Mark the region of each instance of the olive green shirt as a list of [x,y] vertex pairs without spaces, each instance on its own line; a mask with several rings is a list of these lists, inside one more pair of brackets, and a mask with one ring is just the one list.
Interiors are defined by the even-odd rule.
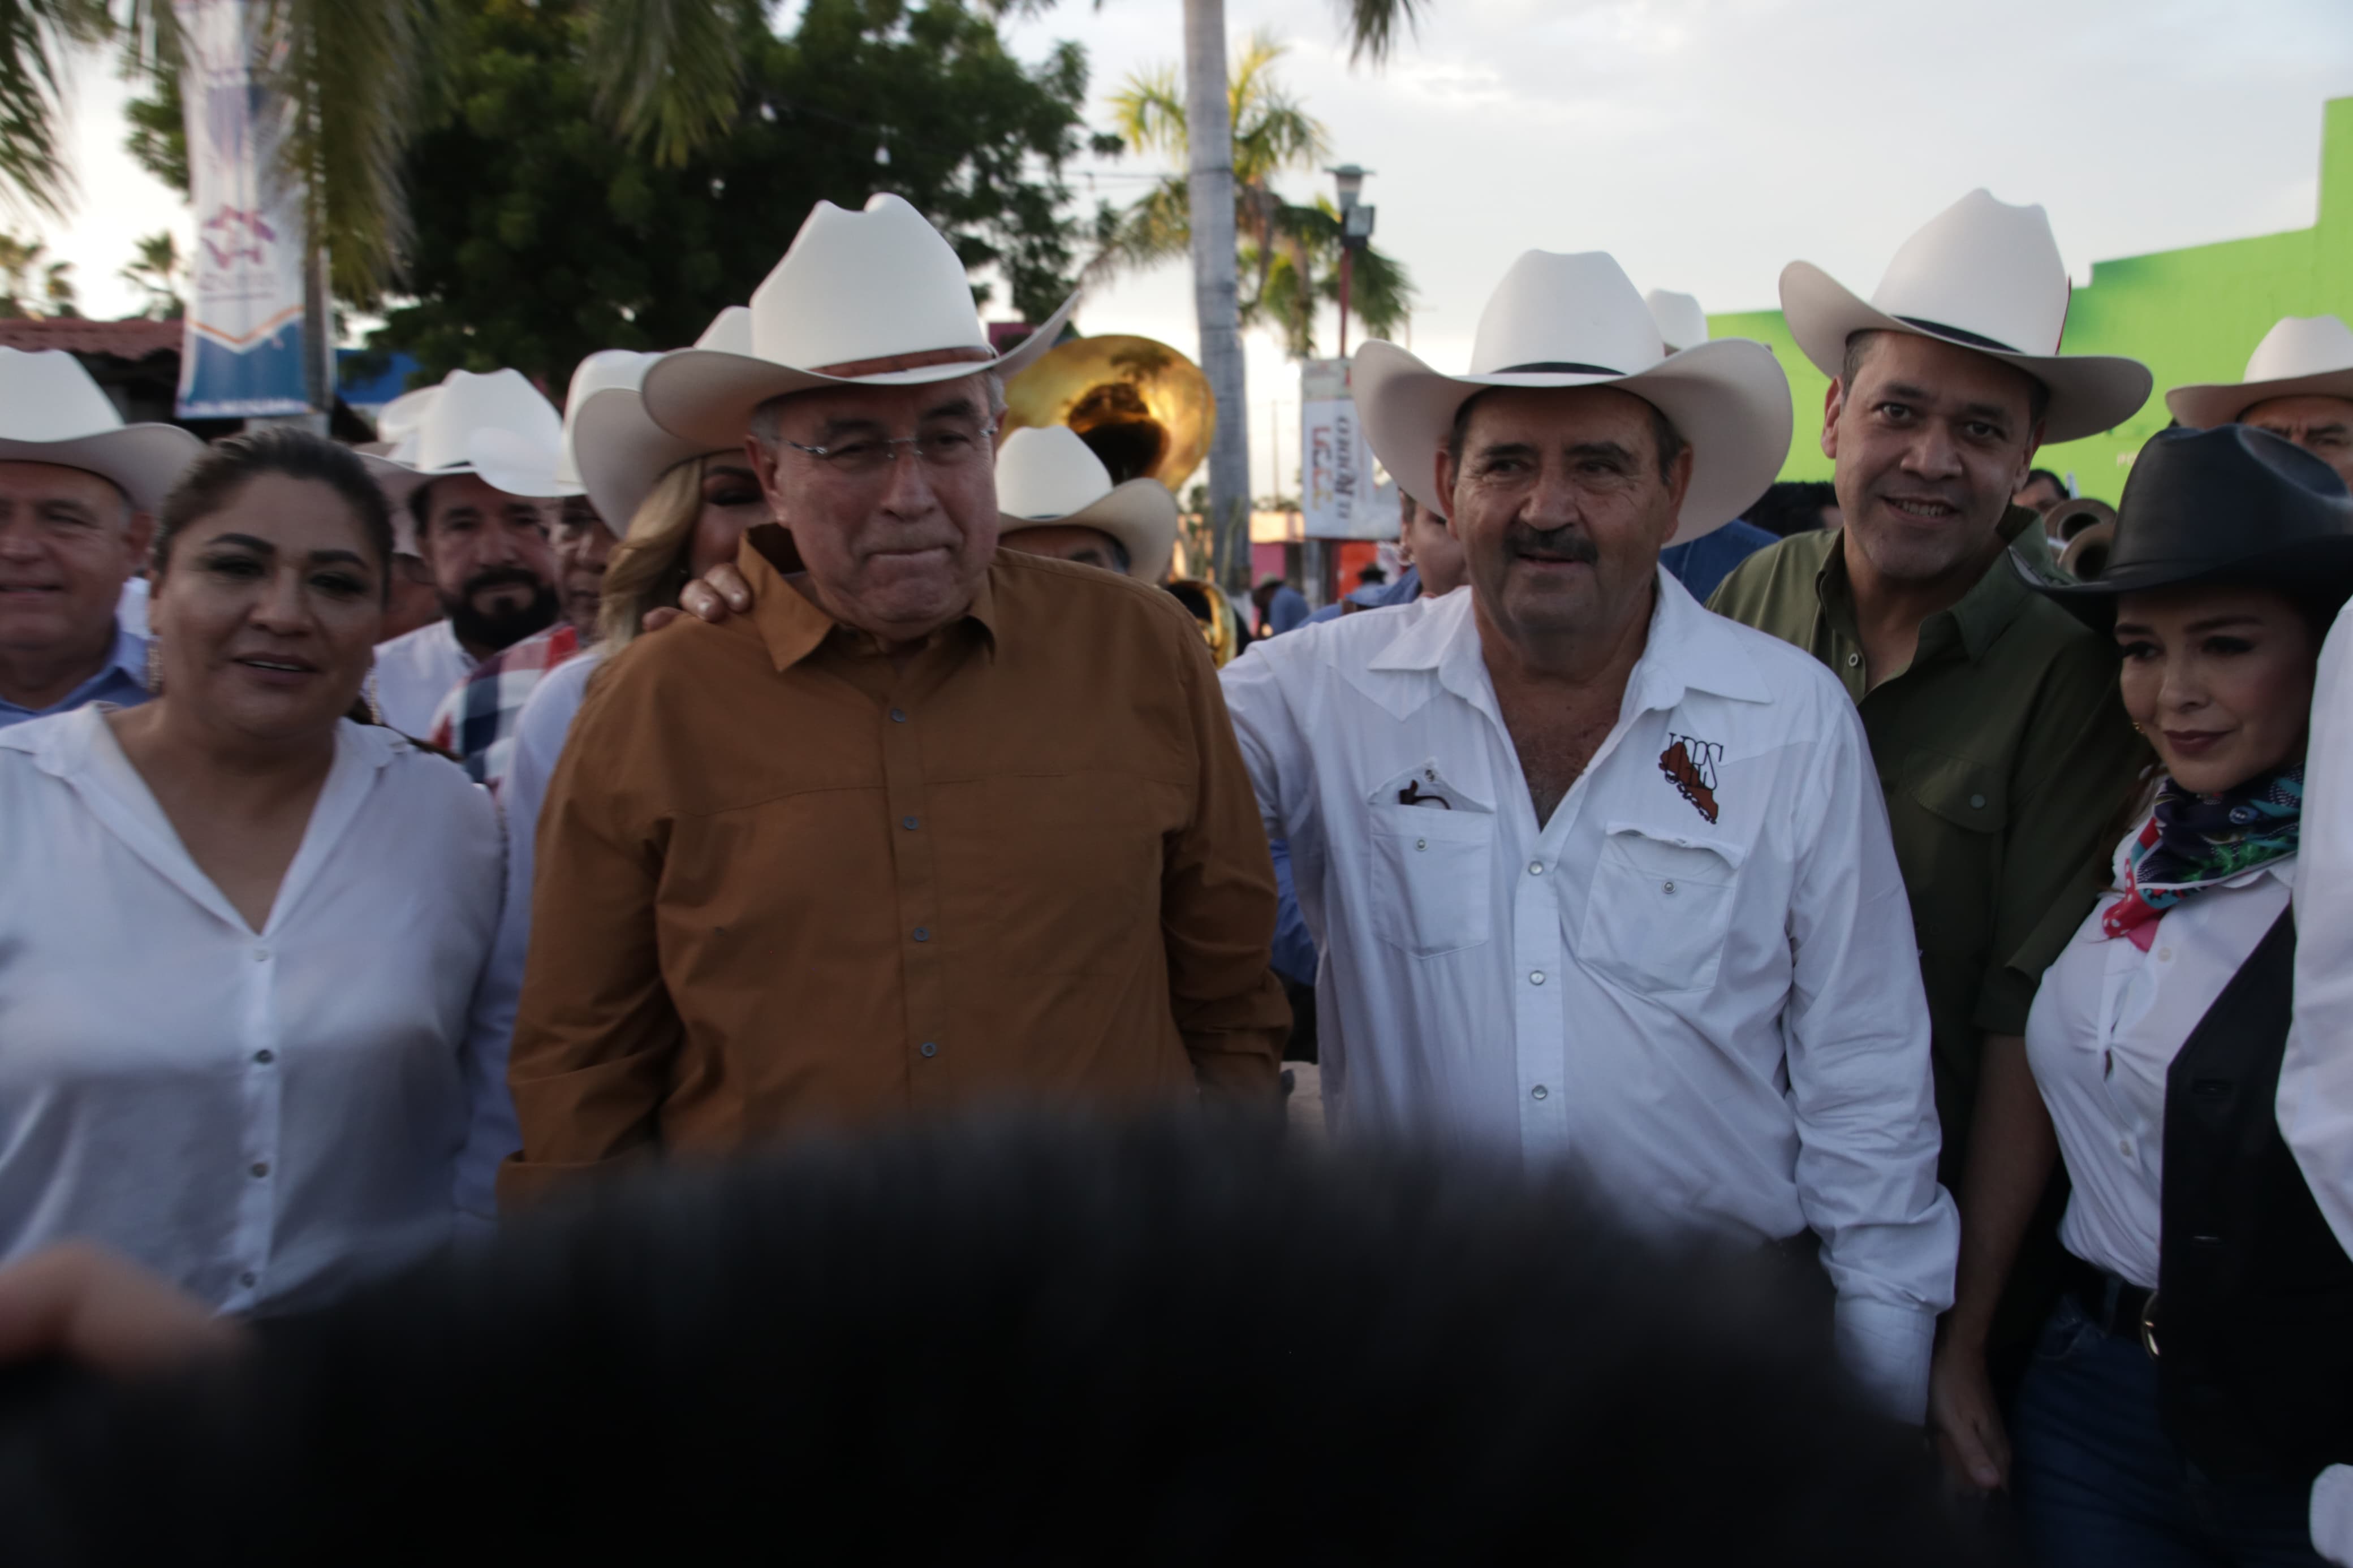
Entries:
[[[1810,650],[1843,681],[1859,708],[1885,795],[1896,854],[1909,894],[1932,1026],[1936,1102],[1945,1135],[1939,1178],[1957,1192],[1985,1034],[2023,1035],[2039,977],[2090,910],[2098,881],[2084,874],[2114,848],[2106,840],[2147,755],[2119,701],[2116,649],[2069,614],[2026,587],[2003,556],[1957,605],[1925,620],[1911,667],[1870,689],[1839,531],[1798,534],[1747,558],[1714,593],[1711,609]],[[2014,507],[2000,525],[2006,540],[2039,520]]]

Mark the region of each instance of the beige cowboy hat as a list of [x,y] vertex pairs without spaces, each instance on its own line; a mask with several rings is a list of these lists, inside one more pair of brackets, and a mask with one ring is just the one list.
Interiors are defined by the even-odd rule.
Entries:
[[26,352],[0,347],[0,460],[52,464],[93,473],[111,481],[126,496],[134,510],[153,514],[178,479],[206,450],[204,441],[176,426],[156,423],[125,425],[115,405],[74,356],[58,350]]
[[1018,428],[1004,439],[996,462],[996,486],[1002,536],[1050,524],[1092,528],[1117,541],[1128,557],[1128,576],[1156,583],[1166,574],[1179,526],[1179,506],[1166,487],[1155,479],[1140,478],[1114,486],[1103,463],[1078,435],[1065,426]]
[[2275,398],[2298,395],[2324,395],[2353,400],[2353,330],[2336,315],[2282,318],[2264,336],[2247,363],[2243,378],[2240,383],[2193,384],[2178,387],[2166,394],[2167,408],[2184,426],[2203,428],[2235,422],[2254,404]]
[[1896,251],[1870,301],[1862,300],[1810,262],[1791,262],[1780,276],[1780,297],[1788,331],[1814,366],[1833,378],[1841,374],[1848,341],[1858,331],[1886,331],[1926,337],[1980,352],[2023,370],[2049,388],[2043,440],[2057,443],[2095,434],[2119,425],[2146,404],[2154,378],[2142,363],[2119,356],[2061,355],[2058,351],[2069,306],[2070,283],[2045,212],[2040,205],[2008,205],[1981,188],[1971,192],[1917,231]]
[[396,436],[385,457],[362,453],[363,461],[374,471],[395,510],[396,550],[416,554],[417,546],[407,502],[418,488],[438,478],[471,473],[503,493],[529,498],[554,499],[581,493],[581,486],[558,479],[562,449],[562,420],[552,405],[520,372],[503,368],[485,374],[454,370],[438,385],[409,393],[385,406]]
[[1689,293],[1653,289],[1645,293],[1642,299],[1670,353],[1696,346],[1711,341],[1706,315],[1696,298]]
[[1673,542],[1697,537],[1736,517],[1774,481],[1788,451],[1793,424],[1788,380],[1766,345],[1743,339],[1717,340],[1670,354],[1642,299],[1613,258],[1602,252],[1566,255],[1529,250],[1512,266],[1482,312],[1467,375],[1445,376],[1395,344],[1375,340],[1363,345],[1352,372],[1355,396],[1372,449],[1409,494],[1441,515],[1451,510],[1436,489],[1436,463],[1461,405],[1487,388],[1620,387],[1658,407],[1692,446],[1694,464]]
[[789,393],[828,385],[907,385],[955,379],[987,372],[1010,376],[1052,345],[1078,300],[1074,293],[1013,353],[997,354],[975,310],[966,269],[944,237],[903,197],[881,193],[858,213],[818,201],[786,254],[750,299],[752,344],[743,352],[700,348],[670,354],[648,371],[642,391],[648,413],[665,429],[708,450],[741,442],[754,410],[763,403]]
[[[575,370],[566,401],[559,478],[582,487],[598,514],[616,535],[625,535],[638,510],[663,476],[677,465],[716,452],[741,452],[742,439],[708,448],[661,429],[645,412],[640,389],[646,374],[664,354],[608,349],[588,356]],[[740,353],[749,349],[751,312],[744,306],[732,306],[720,312],[694,346]]]

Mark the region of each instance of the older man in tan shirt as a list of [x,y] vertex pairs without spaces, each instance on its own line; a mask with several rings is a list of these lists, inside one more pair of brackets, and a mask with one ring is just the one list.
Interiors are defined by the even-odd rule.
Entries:
[[541,816],[532,946],[509,1070],[524,1146],[502,1173],[501,1196],[518,1202],[559,1175],[660,1149],[723,1149],[770,1134],[989,1102],[1114,1105],[1218,1094],[1272,1103],[1287,1008],[1267,969],[1275,888],[1253,798],[1206,650],[1183,607],[1144,583],[999,550],[989,439],[1002,405],[997,376],[1023,361],[987,350],[954,253],[910,206],[883,195],[859,215],[821,205],[754,301],[754,354],[687,351],[654,367],[644,384],[648,412],[683,437],[751,428],[750,450],[780,526],[754,530],[739,553],[751,613],[641,638],[603,671],[576,719]]

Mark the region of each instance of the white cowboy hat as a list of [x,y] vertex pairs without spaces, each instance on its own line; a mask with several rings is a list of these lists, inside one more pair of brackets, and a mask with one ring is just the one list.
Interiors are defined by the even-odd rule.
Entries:
[[1686,293],[1653,289],[1643,295],[1643,300],[1670,353],[1710,342],[1710,333],[1706,316],[1695,296]]
[[1018,428],[1006,437],[997,458],[996,485],[1002,535],[1048,525],[1085,526],[1118,541],[1129,559],[1128,575],[1147,582],[1159,582],[1168,565],[1180,521],[1176,500],[1161,481],[1144,477],[1114,486],[1105,465],[1075,432],[1059,426]]
[[740,442],[758,405],[788,393],[827,385],[902,385],[950,380],[990,371],[1008,377],[1052,345],[1078,299],[1074,293],[1012,353],[997,354],[976,314],[965,269],[944,237],[902,197],[881,193],[858,214],[818,201],[781,260],[750,298],[752,346],[741,353],[700,348],[668,355],[647,374],[643,394],[649,414],[663,427],[709,450]]
[[1794,339],[1816,367],[1833,378],[1841,374],[1849,338],[1863,331],[1888,331],[1923,336],[1976,350],[2023,370],[2050,390],[2043,440],[2058,443],[2099,433],[2122,423],[2145,405],[2154,381],[2141,362],[2116,356],[2062,355],[2058,353],[2070,300],[2070,283],[2043,208],[2006,205],[1980,187],[1934,218],[1901,246],[1867,303],[1810,262],[1791,262],[1779,278],[1784,317]]
[[506,494],[550,500],[580,493],[580,487],[557,478],[562,452],[562,420],[552,405],[520,372],[503,368],[485,374],[453,370],[439,385],[410,393],[385,406],[396,432],[391,453],[382,458],[363,455],[397,510],[420,486],[438,478],[471,473]]
[[2235,422],[2254,404],[2278,397],[2316,395],[2353,400],[2353,330],[2336,315],[2282,318],[2264,336],[2247,363],[2243,380],[2238,383],[2193,384],[2178,387],[2165,395],[2168,409],[2185,426],[2202,428]]
[[194,434],[173,425],[151,423],[126,426],[112,402],[72,355],[58,350],[24,352],[0,346],[0,460],[54,464],[96,474],[120,488],[136,511],[154,513],[176,480],[206,449]]
[[[613,533],[625,536],[637,511],[662,477],[679,464],[715,452],[740,452],[743,439],[708,449],[660,428],[645,412],[640,389],[646,373],[665,355],[613,350],[589,355],[575,372],[564,417],[563,461],[558,475],[580,486]],[[734,353],[745,352],[750,342],[750,310],[733,305],[722,311],[697,341],[696,346]]]
[[1444,376],[1392,342],[1366,342],[1352,370],[1355,395],[1372,449],[1409,494],[1441,515],[1451,510],[1436,489],[1436,463],[1461,405],[1490,387],[1620,387],[1657,407],[1693,447],[1694,464],[1673,542],[1697,537],[1736,517],[1773,482],[1789,451],[1792,424],[1789,384],[1767,346],[1745,339],[1718,340],[1669,354],[1643,301],[1615,259],[1601,251],[1567,255],[1529,250],[1513,265],[1482,310],[1467,375]]

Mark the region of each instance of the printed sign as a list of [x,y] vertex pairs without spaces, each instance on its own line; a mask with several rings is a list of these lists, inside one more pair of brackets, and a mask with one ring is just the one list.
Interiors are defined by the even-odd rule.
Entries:
[[182,417],[210,418],[301,414],[309,407],[305,376],[303,189],[279,177],[274,167],[290,106],[268,94],[257,73],[259,30],[269,7],[259,0],[174,0],[185,58],[181,80],[197,235],[192,263],[177,408]]
[[1303,426],[1301,480],[1303,536],[1311,539],[1387,540],[1398,537],[1398,519],[1396,504],[1379,505],[1373,455],[1364,437],[1348,387],[1349,361],[1340,360],[1305,361],[1302,374]]

